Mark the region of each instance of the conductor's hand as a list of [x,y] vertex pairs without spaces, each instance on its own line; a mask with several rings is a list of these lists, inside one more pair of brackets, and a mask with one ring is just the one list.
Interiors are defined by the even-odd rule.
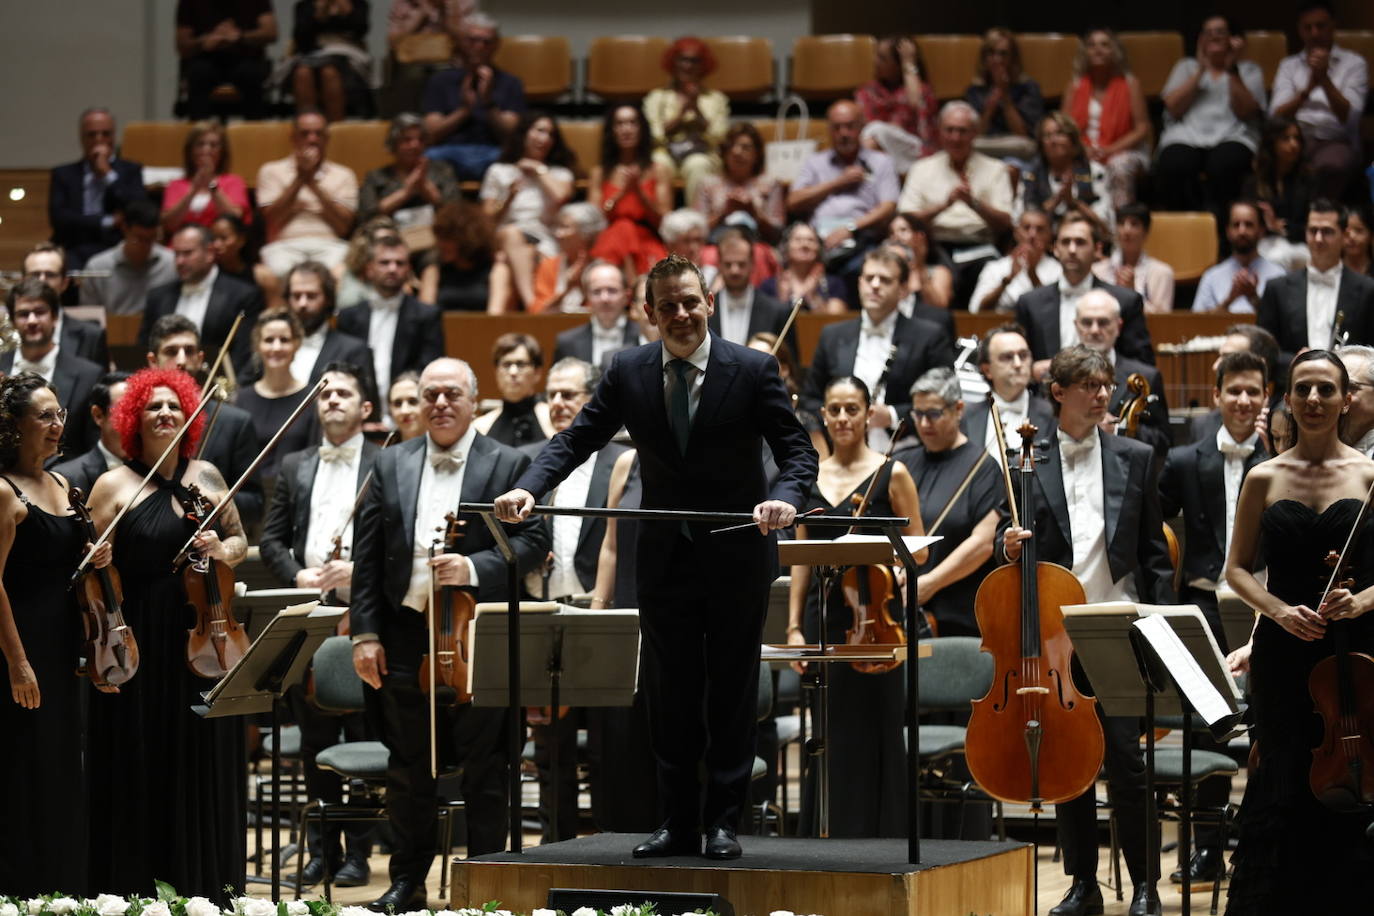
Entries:
[[533,495],[524,489],[514,489],[496,498],[494,502],[494,506],[497,517],[501,522],[512,523],[522,521],[527,518],[535,503]]
[[766,534],[770,531],[786,528],[793,524],[796,514],[796,508],[785,501],[777,500],[767,500],[757,505],[753,511],[753,517],[758,526],[761,533]]
[[460,554],[445,553],[429,558],[429,564],[433,568],[436,582],[442,586],[465,586],[470,584],[470,567],[467,558]]
[[353,663],[358,676],[367,684],[375,689],[380,689],[382,685],[382,677],[388,673],[385,650],[378,639],[356,643],[353,648]]
[[1004,534],[1004,552],[1008,560],[1013,562],[1019,560],[1022,552],[1022,542],[1030,538],[1033,534],[1029,530],[1013,526],[1008,528]]

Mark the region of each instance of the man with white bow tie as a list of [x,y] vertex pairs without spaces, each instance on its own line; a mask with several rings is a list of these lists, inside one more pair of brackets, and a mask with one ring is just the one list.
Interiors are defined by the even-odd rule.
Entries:
[[971,440],[982,445],[995,460],[1005,464],[1006,458],[999,448],[994,427],[990,420],[991,404],[996,404],[1011,448],[1020,445],[1015,432],[1027,419],[1040,430],[1048,429],[1054,421],[1053,410],[1045,398],[1031,391],[1031,352],[1023,329],[1018,325],[1008,323],[989,330],[980,343],[978,354],[978,366],[991,388],[990,399],[967,404],[962,425],[965,433]]
[[[434,585],[461,587],[480,601],[506,600],[507,568],[490,531],[478,516],[459,516],[464,530],[461,552],[429,554],[459,502],[490,502],[510,489],[530,462],[528,456],[477,433],[471,424],[477,399],[477,380],[468,363],[444,357],[426,366],[420,377],[421,412],[429,432],[381,452],[357,522],[351,615],[355,668],[364,682],[368,716],[390,753],[386,793],[393,840],[389,889],[370,905],[376,911],[422,909],[426,904],[425,879],[436,853],[437,790],[430,769],[428,701],[419,684],[420,661],[428,645],[427,610]],[[499,851],[506,846],[506,710],[465,704],[443,712],[437,736],[440,760],[455,758],[462,765],[461,791],[466,807],[469,857]],[[532,518],[506,527],[521,576],[538,567],[547,555],[550,540],[540,520]]]

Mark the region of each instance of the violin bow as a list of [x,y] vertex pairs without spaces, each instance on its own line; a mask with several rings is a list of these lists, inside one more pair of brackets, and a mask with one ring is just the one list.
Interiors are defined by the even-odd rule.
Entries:
[[1345,565],[1348,553],[1354,542],[1358,531],[1367,515],[1371,499],[1374,499],[1374,483],[1372,483],[1362,503],[1356,519],[1347,537],[1338,561],[1332,570],[1331,576],[1323,592],[1318,608],[1325,604],[1330,592],[1335,588],[1342,569]]
[[[805,302],[804,297],[798,296],[794,300],[790,314],[778,334],[777,337],[769,351],[771,355],[775,356],[782,345],[786,335],[790,329]],[[799,354],[793,354],[794,357]]]
[[[239,310],[226,337],[206,377],[207,384],[213,381],[226,356],[244,317],[244,312]],[[201,459],[212,432],[220,414],[221,410],[217,409],[212,417],[206,430],[199,443],[195,458]]]
[[1012,525],[1017,528],[1021,527],[1019,519],[1017,504],[1009,466],[1010,460],[1005,436],[1005,432],[998,407],[990,390],[988,397],[988,402],[990,409],[990,419],[992,423],[998,447],[1002,456],[1001,467],[1004,485],[1006,489]]
[[[861,517],[866,512],[872,493],[882,469],[892,461],[896,444],[906,427],[908,420],[904,417],[893,431],[882,463],[873,473],[857,508],[853,514],[856,519]],[[846,533],[853,534],[858,526],[856,522]]]
[[984,449],[970,468],[961,482],[931,526],[926,532],[926,536],[934,536],[958,499],[962,496],[970,485],[976,473],[988,457],[988,451]]

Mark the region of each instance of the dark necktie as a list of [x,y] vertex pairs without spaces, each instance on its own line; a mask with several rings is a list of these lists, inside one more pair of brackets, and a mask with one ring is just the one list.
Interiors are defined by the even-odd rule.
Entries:
[[689,373],[693,367],[684,359],[674,359],[669,361],[668,365],[675,374],[676,380],[672,393],[670,405],[670,422],[676,437],[681,453],[685,454],[690,433],[689,386]]

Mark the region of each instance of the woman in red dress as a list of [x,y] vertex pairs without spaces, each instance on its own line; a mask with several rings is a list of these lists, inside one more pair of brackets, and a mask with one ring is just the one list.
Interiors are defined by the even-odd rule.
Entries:
[[609,223],[592,248],[592,256],[623,267],[633,277],[646,272],[651,266],[667,254],[657,232],[659,221],[672,207],[672,181],[666,170],[652,160],[652,140],[647,120],[639,107],[626,104],[613,107],[608,113],[604,124],[601,162],[590,169],[588,185],[588,201],[599,208]]

